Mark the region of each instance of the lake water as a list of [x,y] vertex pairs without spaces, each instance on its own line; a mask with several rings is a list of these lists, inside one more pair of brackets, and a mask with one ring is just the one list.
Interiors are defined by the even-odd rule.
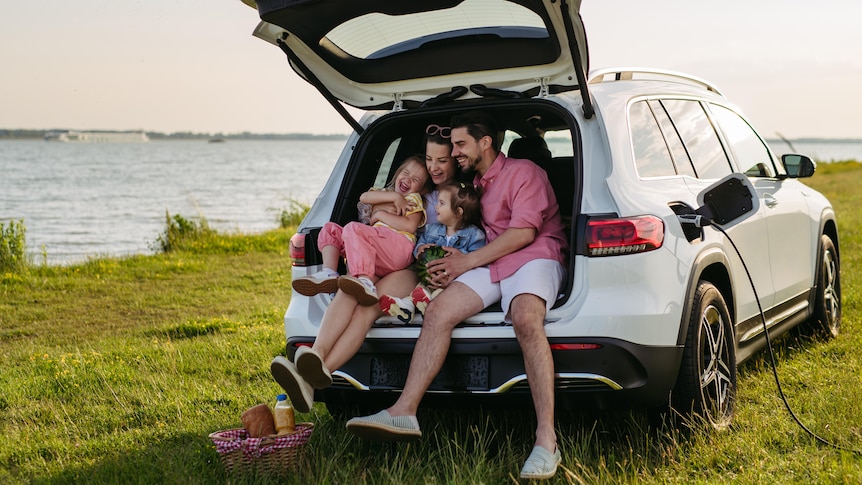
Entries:
[[[189,218],[203,216],[215,229],[251,233],[277,228],[280,211],[291,208],[291,200],[311,204],[322,187],[343,147],[344,141],[229,141],[225,143],[208,143],[201,141],[156,141],[138,144],[112,143],[98,145],[32,141],[0,141],[0,222],[24,219],[28,247],[36,263],[41,263],[43,247],[49,264],[66,264],[84,261],[89,257],[152,253],[150,248],[165,228],[165,212]],[[793,143],[797,151],[823,161],[853,159],[862,161],[862,143]],[[778,154],[791,151],[783,142],[770,141],[771,148]]]
[[292,208],[291,200],[310,204],[319,193],[344,145],[344,141],[229,141],[221,144],[202,141],[154,141],[147,143],[60,143],[35,141],[0,141],[0,221],[24,220],[28,249],[36,255],[34,261],[41,264],[43,246],[50,264],[63,264],[83,261],[92,256],[117,256],[152,252],[150,247],[164,230],[166,212],[189,218],[203,216],[212,227],[223,231],[259,232],[278,227],[278,218],[282,210]]

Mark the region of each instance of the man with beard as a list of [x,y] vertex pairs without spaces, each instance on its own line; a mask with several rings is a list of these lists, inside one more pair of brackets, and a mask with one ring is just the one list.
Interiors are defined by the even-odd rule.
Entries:
[[452,154],[464,173],[475,172],[474,183],[481,195],[482,221],[488,245],[468,254],[447,250],[449,254],[428,264],[429,274],[435,274],[432,283],[445,288],[427,307],[420,335],[416,343],[404,389],[396,403],[377,414],[348,420],[347,428],[357,436],[385,440],[408,440],[421,438],[416,412],[423,396],[445,361],[454,327],[468,317],[499,301],[521,347],[528,381],[538,421],[535,445],[521,472],[521,478],[552,478],[561,460],[554,428],[554,367],[551,351],[544,329],[545,316],[555,301],[564,277],[563,254],[566,244],[558,204],[545,172],[529,160],[511,159],[499,151],[498,135],[493,118],[482,112],[469,112],[451,119]]

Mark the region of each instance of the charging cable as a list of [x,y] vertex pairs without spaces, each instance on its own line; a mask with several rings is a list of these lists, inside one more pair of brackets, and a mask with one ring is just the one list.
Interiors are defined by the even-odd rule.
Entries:
[[724,235],[730,243],[737,255],[749,280],[760,315],[765,336],[772,370],[778,392],[788,412],[797,424],[803,430],[817,441],[823,444],[839,450],[851,452],[855,454],[862,455],[862,451],[838,445],[823,438],[818,435],[805,426],[794,412],[786,398],[781,385],[777,371],[777,366],[766,320],[752,277],[746,264],[739,250],[734,242],[724,229],[710,219],[704,216],[696,214],[681,214],[677,216],[682,224],[692,224],[700,228],[704,227],[708,225],[716,229]]

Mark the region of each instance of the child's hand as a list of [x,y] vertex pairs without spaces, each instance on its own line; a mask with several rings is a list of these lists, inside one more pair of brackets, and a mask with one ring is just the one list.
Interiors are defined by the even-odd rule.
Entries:
[[398,195],[393,202],[395,209],[395,214],[401,216],[402,216],[411,209],[412,209],[414,204],[408,201],[403,195],[397,194]]
[[428,247],[432,246],[432,244],[426,243],[422,244],[417,247],[417,256],[423,253]]

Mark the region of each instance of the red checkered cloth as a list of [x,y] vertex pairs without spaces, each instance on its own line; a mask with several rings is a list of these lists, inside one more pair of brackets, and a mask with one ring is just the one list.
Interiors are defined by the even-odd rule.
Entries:
[[251,458],[256,458],[279,449],[302,446],[306,444],[312,433],[313,429],[313,423],[297,423],[295,433],[287,435],[274,435],[257,438],[251,438],[246,429],[232,429],[210,434],[210,436],[219,454],[229,453],[241,448],[244,454]]

